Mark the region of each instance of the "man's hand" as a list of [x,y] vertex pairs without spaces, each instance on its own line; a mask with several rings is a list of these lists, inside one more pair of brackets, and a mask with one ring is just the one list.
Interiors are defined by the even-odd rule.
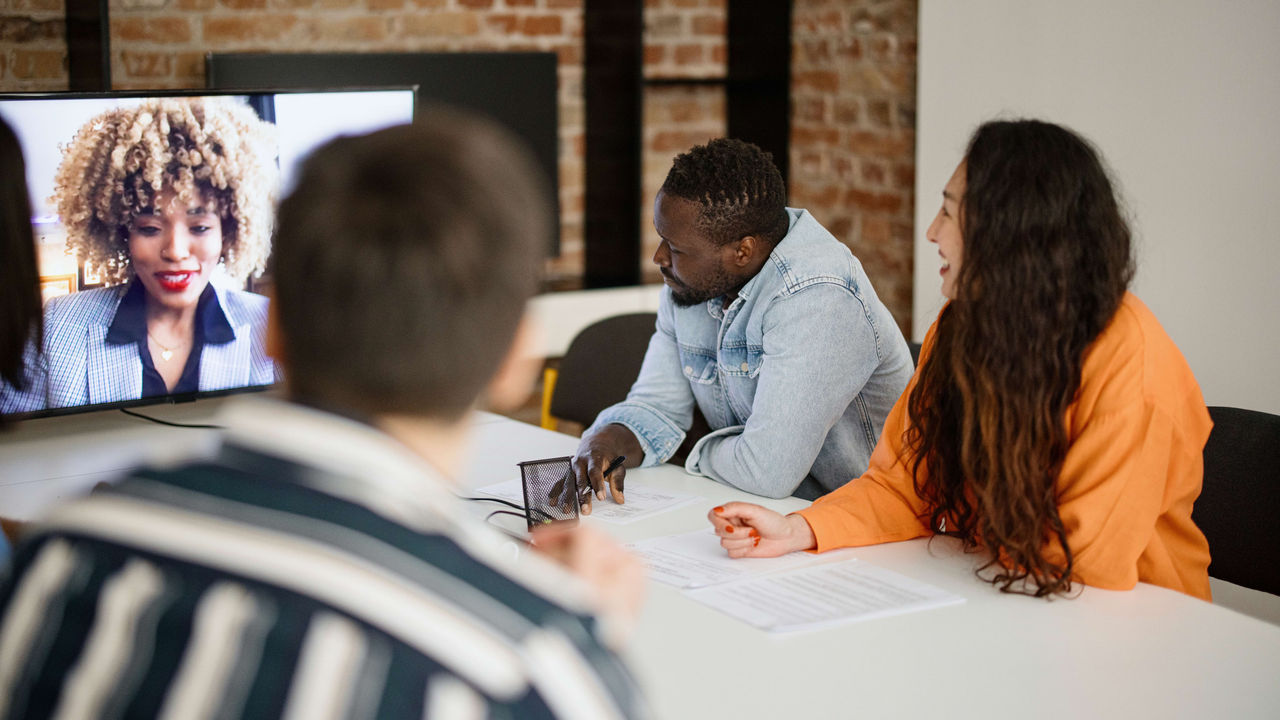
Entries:
[[[623,505],[626,468],[638,466],[643,461],[644,452],[634,434],[623,425],[609,424],[590,434],[583,437],[571,463],[571,471],[574,483],[557,484],[552,491],[552,502],[566,508],[573,500],[569,492],[577,492],[582,514],[587,515],[591,513],[593,498],[604,500],[606,481],[613,501]],[[626,457],[624,463],[605,476],[605,471],[613,460],[620,456]]]

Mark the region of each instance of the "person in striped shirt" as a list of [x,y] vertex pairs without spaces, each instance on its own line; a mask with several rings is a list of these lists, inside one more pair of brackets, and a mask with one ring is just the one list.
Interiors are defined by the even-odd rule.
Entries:
[[474,517],[450,490],[480,397],[492,408],[516,403],[526,394],[534,370],[521,357],[524,303],[533,291],[550,221],[531,156],[505,133],[474,117],[450,114],[326,144],[307,161],[295,190],[279,207],[269,345],[285,370],[287,400],[238,398],[225,404],[225,437],[215,456],[174,467],[139,470],[115,485],[63,506],[26,532],[0,593],[0,718],[156,717],[161,718],[627,718],[645,715],[643,700],[616,652],[643,594],[643,568],[613,541],[580,529],[545,541],[570,570],[533,551],[511,552],[516,544]]

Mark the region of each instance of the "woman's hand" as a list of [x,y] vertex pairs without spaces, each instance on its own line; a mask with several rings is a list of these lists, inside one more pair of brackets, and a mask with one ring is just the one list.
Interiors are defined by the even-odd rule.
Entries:
[[801,550],[808,550],[816,547],[816,539],[811,529],[802,516],[794,514],[785,516],[756,504],[737,502],[733,502],[713,508],[707,515],[720,539],[721,544],[732,558],[751,557],[774,557]]

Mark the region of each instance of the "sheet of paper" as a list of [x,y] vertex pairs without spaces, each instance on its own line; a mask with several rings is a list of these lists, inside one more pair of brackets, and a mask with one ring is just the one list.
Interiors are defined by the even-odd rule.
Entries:
[[[698,496],[676,491],[658,490],[637,485],[631,485],[625,489],[625,503],[621,505],[614,503],[612,499],[596,500],[592,503],[592,518],[616,524],[628,524],[684,505],[702,498]],[[520,478],[510,480],[480,488],[479,492],[511,501],[523,506],[524,502],[523,491]]]
[[817,562],[820,556],[799,552],[775,558],[755,558],[733,559],[728,557],[713,530],[709,528],[691,533],[653,538],[629,544],[629,548],[644,560],[649,569],[651,579],[680,588],[697,588],[755,575],[797,568]]
[[964,598],[885,569],[854,559],[833,563],[823,563],[783,573],[747,579],[685,592],[689,597],[759,628],[773,632],[803,631],[963,603]]

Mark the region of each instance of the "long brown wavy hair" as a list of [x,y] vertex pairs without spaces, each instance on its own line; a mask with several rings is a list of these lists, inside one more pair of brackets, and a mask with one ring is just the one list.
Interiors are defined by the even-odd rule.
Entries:
[[[933,348],[921,366],[908,400],[912,422],[905,438],[917,491],[932,507],[931,528],[962,539],[967,549],[983,548],[993,556],[977,572],[1002,590],[1042,596],[1070,591],[1073,556],[1057,508],[1056,483],[1069,443],[1064,414],[1078,391],[1085,352],[1116,311],[1133,276],[1130,232],[1100,157],[1087,141],[1064,127],[1033,120],[987,122],[976,130],[968,145],[960,220],[963,248],[955,295],[937,320]],[[1062,562],[1047,560],[1045,550],[1055,543],[1062,549]]]

